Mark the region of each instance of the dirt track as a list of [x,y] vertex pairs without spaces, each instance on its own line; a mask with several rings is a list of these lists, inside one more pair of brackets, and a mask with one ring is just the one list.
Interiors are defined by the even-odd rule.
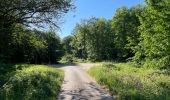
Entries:
[[65,76],[63,84],[61,88],[61,91],[58,97],[57,96],[58,100],[113,100],[111,96],[103,89],[97,84],[95,80],[88,75],[85,71],[86,70],[93,66],[92,64],[80,64],[78,65],[62,65],[62,70],[63,68],[65,72]]

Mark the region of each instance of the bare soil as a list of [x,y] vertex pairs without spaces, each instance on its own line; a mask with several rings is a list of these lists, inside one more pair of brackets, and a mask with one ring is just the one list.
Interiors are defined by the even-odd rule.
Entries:
[[64,81],[61,88],[61,91],[58,97],[56,98],[59,100],[113,100],[113,99],[106,90],[102,89],[100,85],[97,84],[95,80],[86,73],[86,69],[87,70],[93,66],[95,65],[93,64],[73,64],[71,65],[57,65],[55,66],[60,66],[65,72],[65,76]]

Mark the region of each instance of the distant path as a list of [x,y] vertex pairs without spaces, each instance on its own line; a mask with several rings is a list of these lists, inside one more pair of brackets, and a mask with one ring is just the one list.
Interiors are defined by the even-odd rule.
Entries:
[[111,96],[96,83],[95,80],[90,77],[85,71],[86,70],[93,66],[93,64],[80,64],[76,65],[56,65],[62,67],[62,70],[63,68],[65,72],[65,76],[63,84],[61,88],[61,91],[58,97],[58,100],[113,100]]

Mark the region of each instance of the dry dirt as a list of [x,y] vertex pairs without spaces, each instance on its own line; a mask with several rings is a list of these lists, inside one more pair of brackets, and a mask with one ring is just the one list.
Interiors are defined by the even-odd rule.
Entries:
[[64,81],[61,88],[61,91],[58,97],[56,98],[59,100],[113,100],[113,99],[109,94],[109,93],[105,91],[105,90],[101,88],[101,86],[97,84],[95,80],[86,73],[86,69],[87,70],[93,66],[95,65],[93,64],[79,64],[75,65],[56,65],[59,66],[65,71],[65,76]]

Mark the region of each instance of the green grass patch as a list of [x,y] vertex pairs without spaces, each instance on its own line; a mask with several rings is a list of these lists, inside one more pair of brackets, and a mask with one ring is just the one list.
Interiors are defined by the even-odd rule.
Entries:
[[[5,78],[0,80],[3,82],[1,82],[0,99],[3,100],[56,100],[56,97],[60,89],[60,87],[62,83],[64,75],[64,73],[62,70],[48,66],[42,65],[6,65],[6,67],[8,70],[8,71],[4,69],[4,77],[2,74],[1,73],[1,77],[3,77]],[[2,69],[1,69],[2,73],[3,71]],[[10,68],[11,70],[11,71],[9,70]],[[2,66],[0,67],[3,68]]]
[[8,81],[11,76],[15,76],[13,75],[15,74],[17,70],[22,70],[24,68],[30,67],[30,65],[26,64],[14,64],[16,65],[12,64],[1,64],[0,62],[0,87],[1,87]]
[[163,70],[142,68],[131,67],[133,66],[127,63],[107,63],[109,64],[104,64],[101,66],[97,66],[92,68],[87,72],[96,79],[100,84],[105,85],[116,98],[120,100],[170,100],[170,75],[169,75],[167,70]]

